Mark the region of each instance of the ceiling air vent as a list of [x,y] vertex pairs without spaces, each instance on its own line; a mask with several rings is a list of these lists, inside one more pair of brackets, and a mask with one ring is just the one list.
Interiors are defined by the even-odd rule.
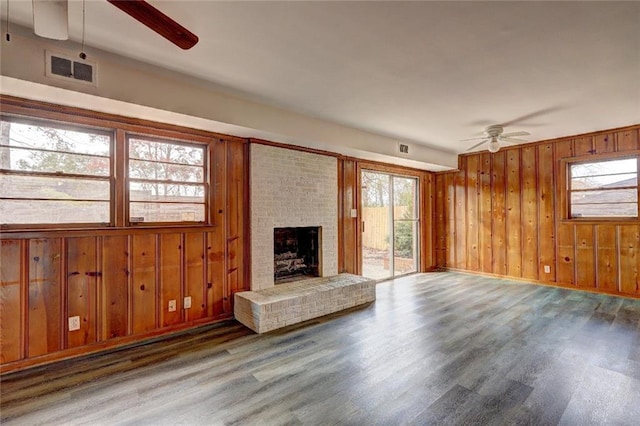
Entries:
[[48,77],[70,81],[88,85],[97,86],[96,78],[97,72],[97,67],[95,62],[81,59],[74,59],[72,55],[68,55],[47,51],[46,54],[46,76]]
[[399,152],[402,154],[409,154],[409,145],[401,143],[399,143],[398,146]]

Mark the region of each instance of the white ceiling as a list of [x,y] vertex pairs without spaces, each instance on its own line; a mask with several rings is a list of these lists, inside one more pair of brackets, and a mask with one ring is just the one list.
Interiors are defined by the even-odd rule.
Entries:
[[[248,98],[378,134],[459,153],[475,143],[458,140],[477,136],[489,124],[508,124],[506,132],[524,130],[532,133],[528,140],[533,141],[640,123],[640,2],[279,2],[149,1],[199,36],[200,42],[190,51],[182,51],[103,0],[86,1],[86,43],[97,48],[201,78]],[[10,21],[31,27],[31,1],[10,0]],[[82,2],[72,0],[69,7],[70,37],[77,42],[81,40]]]

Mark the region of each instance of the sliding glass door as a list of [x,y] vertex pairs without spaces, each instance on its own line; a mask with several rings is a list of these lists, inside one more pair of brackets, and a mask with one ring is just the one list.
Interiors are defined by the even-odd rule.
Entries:
[[418,182],[416,178],[395,175],[371,171],[362,171],[361,178],[362,210],[362,276],[374,279],[383,279],[418,271],[419,239]]

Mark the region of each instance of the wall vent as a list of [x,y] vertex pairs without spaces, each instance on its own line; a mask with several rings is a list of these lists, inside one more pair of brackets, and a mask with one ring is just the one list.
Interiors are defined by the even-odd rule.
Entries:
[[409,145],[401,143],[398,144],[399,153],[404,154],[409,154]]
[[46,51],[46,62],[45,66],[46,72],[46,76],[52,78],[60,79],[93,86],[97,86],[97,66],[96,62],[92,61],[73,58],[71,54],[63,54],[56,52]]

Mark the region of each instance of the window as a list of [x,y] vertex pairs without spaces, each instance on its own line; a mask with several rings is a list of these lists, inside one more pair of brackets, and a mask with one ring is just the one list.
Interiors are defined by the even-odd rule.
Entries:
[[206,222],[206,195],[205,164],[206,152],[205,147],[201,145],[131,136],[128,140],[129,218],[130,223],[151,222]]
[[638,218],[638,156],[632,157],[621,157],[597,161],[569,163],[569,218]]
[[0,124],[0,225],[25,224],[109,224],[111,220],[111,162],[112,138],[109,133],[84,129],[71,129],[45,122],[21,122],[2,118]]

